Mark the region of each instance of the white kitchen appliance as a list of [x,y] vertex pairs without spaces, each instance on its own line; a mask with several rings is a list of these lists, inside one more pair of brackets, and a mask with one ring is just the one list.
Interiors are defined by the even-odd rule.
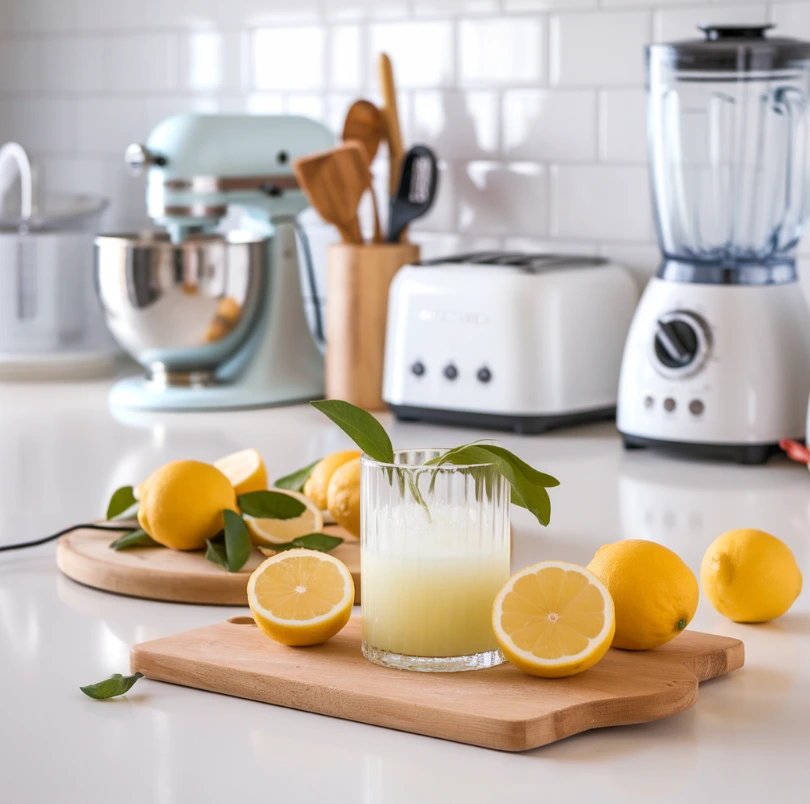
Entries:
[[648,130],[654,205],[663,262],[641,299],[627,342],[622,365],[617,419],[626,447],[650,447],[686,456],[720,458],[745,463],[762,463],[776,450],[781,437],[803,437],[810,378],[810,316],[797,280],[794,253],[810,212],[810,43],[764,35],[769,27],[702,26],[706,39],[648,46]]
[[601,258],[566,255],[486,252],[433,260],[403,267],[394,278],[389,297],[383,397],[398,418],[511,430],[521,433],[541,433],[549,428],[612,416],[615,406],[622,349],[638,298],[637,286],[627,270]]

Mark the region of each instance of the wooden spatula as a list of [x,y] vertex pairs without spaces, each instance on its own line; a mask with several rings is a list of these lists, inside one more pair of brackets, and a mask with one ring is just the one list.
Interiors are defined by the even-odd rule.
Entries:
[[401,163],[403,156],[403,146],[398,113],[396,89],[391,61],[387,54],[381,52],[378,62],[379,77],[383,99],[382,115],[385,121],[385,133],[389,150],[389,192],[392,197],[396,192],[401,170]]
[[[375,158],[385,131],[385,123],[381,111],[372,102],[365,100],[357,100],[350,108],[347,114],[342,135],[345,142],[354,141],[361,143],[367,157],[367,162],[370,167]],[[372,200],[374,219],[374,231],[373,242],[378,243],[383,242],[376,195],[372,184],[369,188]]]
[[372,177],[363,147],[356,142],[348,142],[329,150],[296,160],[293,164],[295,174],[301,187],[314,209],[328,222],[336,226],[344,243],[363,244],[363,239],[357,212],[360,199],[371,183]]

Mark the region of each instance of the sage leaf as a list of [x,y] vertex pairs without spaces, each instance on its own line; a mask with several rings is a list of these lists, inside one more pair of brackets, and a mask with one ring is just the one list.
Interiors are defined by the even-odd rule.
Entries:
[[159,543],[152,539],[144,529],[139,528],[130,532],[124,534],[110,544],[109,547],[115,551],[141,547],[163,547]]
[[80,689],[85,695],[94,699],[101,700],[119,696],[124,694],[129,691],[138,680],[143,677],[143,673],[137,672],[129,676],[124,676],[120,674],[114,674],[109,678],[97,683],[85,686],[81,686]]
[[326,534],[322,533],[313,533],[294,538],[289,542],[260,548],[261,552],[267,555],[272,555],[276,553],[298,548],[310,549],[322,552],[329,552],[335,548],[344,541],[344,539]]
[[251,542],[247,527],[241,517],[233,511],[225,509],[223,513],[225,523],[224,538],[227,568],[229,572],[238,572],[245,564],[250,556],[251,548]]
[[285,520],[295,518],[302,515],[306,509],[306,505],[292,496],[281,492],[267,491],[255,491],[238,496],[238,504],[242,513],[253,517]]
[[280,488],[302,492],[304,487],[312,472],[321,459],[318,459],[312,463],[290,474],[280,478],[273,484],[278,488]]
[[384,463],[394,463],[394,451],[389,437],[383,426],[369,413],[363,409],[341,400],[322,400],[309,403],[327,416],[345,432],[365,454],[376,461]]
[[139,502],[135,499],[132,486],[124,486],[116,490],[113,494],[107,507],[106,518],[108,520],[114,519],[134,506]]
[[224,531],[222,531],[212,539],[206,540],[206,548],[205,559],[219,566],[223,569],[228,570],[227,556],[224,539]]

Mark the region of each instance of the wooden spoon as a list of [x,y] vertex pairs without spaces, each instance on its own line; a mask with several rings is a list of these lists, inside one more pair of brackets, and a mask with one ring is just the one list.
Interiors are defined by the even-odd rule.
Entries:
[[385,132],[389,150],[389,193],[392,198],[396,192],[399,181],[404,148],[402,142],[397,104],[397,98],[392,65],[389,56],[381,52],[378,62],[379,75],[383,100],[382,112],[385,123]]
[[292,166],[300,186],[315,210],[328,222],[336,226],[344,243],[363,244],[363,239],[357,215],[358,204],[364,192],[369,188],[372,178],[363,146],[356,142],[349,142],[323,152],[295,160]]
[[[342,138],[346,142],[355,141],[360,143],[364,149],[369,167],[373,162],[375,158],[385,131],[385,122],[381,112],[372,102],[365,100],[358,100],[349,109],[344,126]],[[373,243],[379,243],[384,242],[380,225],[377,198],[372,184],[369,188],[372,199],[374,219],[374,228]]]

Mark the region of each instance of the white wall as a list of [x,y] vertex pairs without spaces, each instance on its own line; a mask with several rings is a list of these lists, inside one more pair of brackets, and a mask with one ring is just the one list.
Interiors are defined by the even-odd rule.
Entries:
[[568,250],[608,255],[650,272],[658,261],[650,209],[644,133],[643,44],[693,35],[697,22],[777,22],[783,34],[810,38],[810,0],[762,2],[743,0],[696,3],[689,0],[129,0],[0,0],[0,141],[19,139],[41,159],[49,188],[101,192],[114,202],[107,226],[130,227],[144,223],[143,185],[126,174],[121,157],[128,142],[143,140],[158,121],[176,111],[302,112],[340,128],[348,104],[359,96],[378,98],[373,56],[383,48],[392,55],[401,90],[401,107],[406,143],[425,142],[435,147],[444,161],[440,201],[415,234],[429,255],[481,246]]

